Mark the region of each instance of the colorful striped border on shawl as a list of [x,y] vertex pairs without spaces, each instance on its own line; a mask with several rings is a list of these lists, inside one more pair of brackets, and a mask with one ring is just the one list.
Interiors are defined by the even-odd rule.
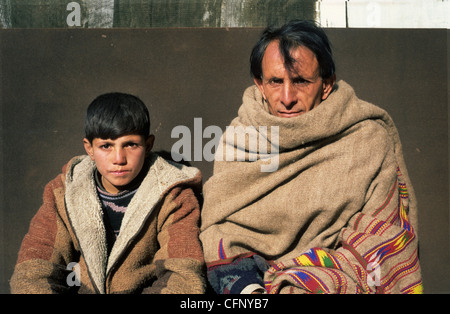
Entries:
[[298,266],[315,266],[332,268],[337,269],[341,269],[339,262],[330,254],[324,250],[319,248],[313,248],[296,258],[294,258],[294,263]]
[[[313,248],[303,254],[292,260],[294,267],[289,267],[282,263],[275,264],[267,271],[271,274],[277,273],[277,276],[284,274],[292,278],[301,288],[310,293],[330,293],[329,289],[321,279],[312,272],[302,268],[296,268],[299,267],[312,267],[310,266],[322,267],[322,272],[327,273],[328,276],[333,278],[334,285],[338,291],[345,286],[346,279],[341,273],[341,267],[339,261],[326,251],[320,248]],[[271,285],[273,281],[265,281],[265,288],[272,294],[278,293],[280,287]]]
[[219,244],[219,248],[218,253],[219,257],[221,260],[226,259],[227,259],[223,245],[223,238],[221,238]]
[[423,288],[422,281],[421,281],[414,283],[403,289],[402,289],[401,293],[404,294],[422,294],[423,292]]
[[[398,233],[393,237],[388,240],[381,243],[365,253],[363,256],[364,260],[369,261],[367,265],[376,265],[376,267],[380,267],[389,259],[402,253],[416,238],[413,228],[408,219],[408,192],[406,184],[401,181],[401,173],[399,168],[397,168],[397,179],[385,203],[373,213],[373,217],[377,216],[390,202],[396,190],[398,194],[397,203],[397,210],[394,211],[394,215],[390,217],[389,222],[377,221],[374,219],[365,232],[371,235],[380,235],[392,225],[396,225],[400,227],[402,231]],[[407,260],[399,263],[391,269],[385,275],[380,281],[382,291],[386,292],[392,290],[396,283],[402,278],[414,272],[419,271],[419,267],[418,253],[416,248]],[[402,289],[402,293],[422,293],[423,289],[422,282],[420,281],[409,287]],[[359,239],[363,236],[352,236],[349,245],[355,245],[354,239]]]
[[[319,277],[314,275],[313,273],[308,271],[304,269],[290,269],[282,273],[287,275],[293,279],[300,287],[312,294],[316,294],[331,293],[327,287]],[[265,283],[265,289],[271,293],[269,294],[274,294],[278,293],[281,285],[280,284],[276,285],[272,285],[272,281]]]
[[398,234],[394,237],[389,240],[382,243],[376,246],[364,254],[363,257],[367,260],[372,260],[376,257],[379,261],[379,265],[383,263],[385,259],[397,254],[403,250],[415,239],[415,235],[407,230],[404,230]]
[[[404,262],[399,264],[392,268],[388,274],[381,280],[381,284],[386,291],[391,291],[394,287],[396,283],[399,279],[404,277],[419,270],[419,264],[417,251],[414,251],[409,258],[409,259]],[[418,285],[418,282],[414,284],[414,289],[403,288],[404,293],[421,293],[423,289],[422,284]]]
[[[419,280],[399,290],[395,288],[399,281],[414,273],[420,272],[417,247],[409,256],[405,256],[407,248],[411,246],[417,240],[413,228],[408,219],[408,192],[406,184],[402,180],[400,171],[397,167],[397,178],[382,205],[371,212],[360,213],[353,225],[353,230],[341,244],[343,251],[339,249],[333,255],[320,248],[314,248],[303,254],[287,262],[274,265],[267,272],[272,275],[272,279],[265,282],[266,289],[271,293],[278,293],[282,287],[282,283],[273,284],[276,278],[283,275],[287,275],[297,283],[299,288],[309,293],[329,293],[331,286],[327,287],[319,275],[323,273],[332,278],[336,289],[332,292],[337,293],[346,292],[345,282],[347,280],[343,274],[343,266],[349,264],[354,272],[357,281],[356,292],[373,291],[380,293],[395,291],[406,294],[423,292],[422,280]],[[371,239],[383,236],[386,240],[371,248],[363,254],[358,252],[357,248]],[[400,261],[391,261],[392,266],[381,267],[393,258],[401,255]],[[350,252],[357,262],[348,260],[348,256],[343,252]],[[313,272],[304,267],[317,267]],[[390,237],[384,236],[390,234],[395,230],[399,230]]]

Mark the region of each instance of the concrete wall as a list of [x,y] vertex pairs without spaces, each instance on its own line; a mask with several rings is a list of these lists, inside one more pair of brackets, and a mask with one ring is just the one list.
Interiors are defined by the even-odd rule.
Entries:
[[75,28],[174,27],[264,27],[268,25],[280,25],[293,18],[316,20],[324,27],[401,28],[449,28],[450,0],[304,0],[110,0],[0,0],[0,28]]
[[[223,129],[236,115],[244,89],[251,84],[248,62],[249,53],[262,28],[226,28],[190,29],[162,28],[158,29],[13,29],[0,31],[0,102],[1,106],[0,143],[0,207],[0,292],[9,293],[8,280],[12,273],[21,241],[27,230],[30,220],[40,206],[44,185],[58,174],[63,164],[73,156],[82,153],[83,121],[86,107],[94,97],[104,92],[121,91],[136,94],[148,105],[152,118],[152,131],[156,136],[156,150],[169,150],[177,140],[170,137],[171,130],[178,125],[186,125],[193,131],[194,116],[202,119],[203,128],[215,124]],[[424,279],[425,293],[450,293],[450,260],[448,146],[448,30],[338,29],[326,29],[333,43],[339,79],[344,79],[354,87],[359,97],[383,107],[391,114],[399,130],[410,175],[414,184],[420,207],[420,255]],[[191,163],[203,171],[206,180],[212,173],[212,164],[204,160]]]
[[315,0],[161,0],[79,0],[75,1],[59,0],[0,0],[0,28],[52,28],[81,27],[86,28],[163,27],[249,27],[264,26],[272,24],[282,24],[293,18],[306,19],[314,19],[316,7]]

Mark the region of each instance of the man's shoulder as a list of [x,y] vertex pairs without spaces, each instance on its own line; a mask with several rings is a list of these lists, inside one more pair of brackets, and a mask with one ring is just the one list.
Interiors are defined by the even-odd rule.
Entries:
[[362,133],[369,134],[373,136],[384,137],[388,137],[389,133],[386,127],[386,125],[382,120],[374,119],[365,119],[367,120],[363,120],[357,124],[355,125],[358,126],[358,131]]
[[353,148],[352,152],[359,157],[358,158],[373,160],[382,159],[388,152],[393,151],[394,145],[394,140],[385,125],[381,120],[367,119],[356,124],[348,130],[351,138],[351,145]]

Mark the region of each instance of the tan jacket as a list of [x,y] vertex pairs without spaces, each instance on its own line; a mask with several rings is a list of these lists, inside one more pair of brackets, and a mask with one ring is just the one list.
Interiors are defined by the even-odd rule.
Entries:
[[182,166],[165,160],[153,153],[150,158],[151,166],[147,175],[129,205],[123,220],[120,233],[109,255],[107,253],[106,234],[102,216],[102,209],[97,194],[94,176],[95,165],[87,156],[75,157],[63,169],[63,173],[59,175],[45,187],[43,204],[31,222],[30,228],[23,241],[14,273],[11,279],[11,293],[63,293],[67,292],[94,293],[203,293],[205,285],[203,274],[203,256],[198,237],[200,208],[195,194],[201,190],[201,173],[195,168]]

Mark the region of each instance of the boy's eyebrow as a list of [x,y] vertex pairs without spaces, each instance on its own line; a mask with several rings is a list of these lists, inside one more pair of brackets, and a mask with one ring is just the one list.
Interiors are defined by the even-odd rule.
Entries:
[[111,143],[114,141],[110,139],[105,139],[99,138],[99,142],[100,141],[103,143]]
[[113,143],[115,142],[110,139],[104,139],[98,138],[97,144],[95,144],[100,146],[104,145],[116,145]]
[[141,141],[130,140],[126,140],[128,141],[123,142],[124,145],[131,144],[137,144]]
[[[116,144],[116,143],[115,139],[107,138],[109,139],[101,138],[95,138],[101,143],[106,144],[104,143],[112,144]],[[122,144],[140,143],[140,139],[136,139],[130,138],[125,141],[122,142]]]

